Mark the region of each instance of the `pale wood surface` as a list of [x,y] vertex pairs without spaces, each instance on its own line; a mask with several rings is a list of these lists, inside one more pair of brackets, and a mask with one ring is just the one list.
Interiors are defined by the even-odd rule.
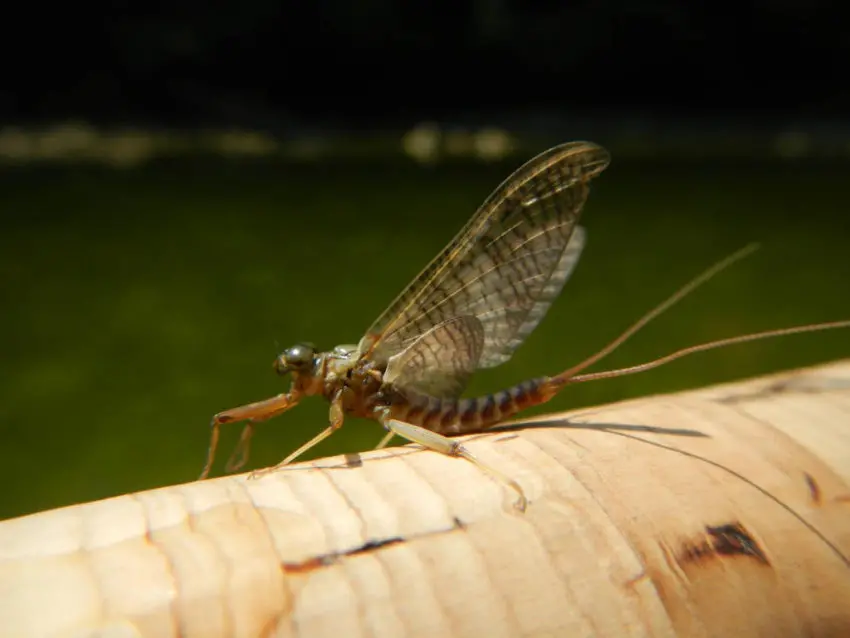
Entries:
[[653,397],[553,416],[548,427],[528,427],[469,438],[472,451],[521,482],[531,502],[525,515],[511,511],[513,493],[466,462],[407,447],[363,454],[362,466],[331,457],[249,482],[244,475],[164,488],[0,522],[0,636],[94,636],[352,636],[850,636],[850,360],[814,368],[673,395]]

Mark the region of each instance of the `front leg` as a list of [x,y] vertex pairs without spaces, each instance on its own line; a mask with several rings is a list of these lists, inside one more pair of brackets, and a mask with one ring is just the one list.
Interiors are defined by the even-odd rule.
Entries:
[[256,423],[272,418],[294,407],[300,400],[301,396],[293,390],[286,394],[281,394],[269,399],[256,402],[221,412],[213,417],[211,423],[211,436],[206,463],[198,480],[204,480],[209,474],[214,458],[220,434],[220,428],[221,424],[243,421],[248,421],[243,431],[238,444],[227,464],[227,471],[235,471],[247,462],[250,440]]
[[342,388],[336,392],[332,399],[329,414],[330,425],[324,430],[290,454],[280,462],[272,467],[253,471],[249,478],[256,478],[266,473],[271,472],[286,466],[314,446],[326,439],[343,425],[344,419],[344,412],[342,402]]
[[[390,418],[381,420],[383,424],[390,432],[432,450],[451,456],[461,457],[471,462],[518,493],[519,497],[514,506],[520,511],[525,511],[527,504],[527,499],[521,486],[513,479],[480,460],[458,441],[446,437],[416,425]],[[389,439],[389,435],[381,442],[385,444]]]

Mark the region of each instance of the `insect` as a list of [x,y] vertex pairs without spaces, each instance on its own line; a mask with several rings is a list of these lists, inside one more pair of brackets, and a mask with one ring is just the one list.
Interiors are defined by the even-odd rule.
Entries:
[[320,395],[330,401],[329,426],[274,466],[255,474],[283,467],[342,427],[346,415],[374,419],[388,431],[377,447],[382,448],[396,435],[435,451],[467,459],[518,493],[516,507],[524,511],[527,501],[521,486],[513,479],[474,456],[467,447],[450,436],[482,431],[529,407],[548,401],[570,383],[639,372],[694,352],[767,337],[850,326],[850,321],[801,326],[740,336],[686,348],[656,360],[628,368],[584,375],[577,373],[604,357],[648,322],[725,267],[754,250],[750,245],[710,268],[651,311],[594,356],[558,374],[529,380],[499,392],[475,398],[459,398],[474,370],[504,364],[541,321],[576,266],[585,243],[586,232],[577,223],[589,192],[590,182],[610,164],[608,151],[591,142],[571,142],[547,150],[517,169],[489,197],[453,240],[442,250],[373,323],[357,345],[341,345],[326,353],[305,342],[284,350],[272,364],[279,375],[291,375],[291,389],[275,397],[221,412],[212,417],[209,451],[200,479],[209,475],[223,423],[247,422],[226,468],[234,472],[247,462],[250,441],[256,424],[286,412],[307,396]]

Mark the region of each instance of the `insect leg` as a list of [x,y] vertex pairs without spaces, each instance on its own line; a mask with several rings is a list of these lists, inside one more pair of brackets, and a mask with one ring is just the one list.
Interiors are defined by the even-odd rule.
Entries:
[[518,493],[519,497],[514,506],[520,511],[525,511],[527,504],[527,499],[521,487],[516,481],[477,458],[465,447],[461,443],[416,425],[394,419],[388,419],[383,423],[389,430],[390,434],[395,434],[429,449],[451,456],[461,457],[471,462],[490,475],[514,490]]
[[286,394],[281,394],[274,397],[221,412],[213,417],[211,423],[211,436],[206,463],[198,480],[202,480],[208,476],[211,469],[219,439],[221,424],[243,421],[249,421],[230,460],[228,466],[236,460],[234,458],[239,450],[239,460],[235,467],[241,467],[247,459],[248,443],[253,432],[253,424],[263,421],[283,413],[291,408],[299,402],[301,397],[292,392]]
[[246,463],[248,459],[250,450],[250,441],[255,431],[255,423],[249,420],[244,427],[239,440],[231,455],[225,465],[226,472],[231,473],[235,472],[242,468]]
[[326,439],[343,425],[344,419],[344,413],[342,405],[342,399],[341,390],[332,398],[329,415],[330,425],[324,430],[290,454],[280,462],[271,467],[253,471],[250,478],[256,478],[264,474],[277,470],[290,463],[314,446]]
[[381,440],[378,444],[374,449],[376,450],[384,448],[391,440],[395,436],[395,432],[389,431]]

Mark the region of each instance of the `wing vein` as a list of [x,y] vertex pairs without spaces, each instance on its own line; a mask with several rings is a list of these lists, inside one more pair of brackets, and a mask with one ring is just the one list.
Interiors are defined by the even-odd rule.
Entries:
[[[413,280],[367,330],[358,347],[359,356],[382,364],[411,347],[411,356],[405,358],[402,379],[453,392],[462,384],[447,381],[444,387],[431,378],[443,375],[464,380],[473,367],[493,366],[507,360],[541,320],[575,266],[584,243],[584,233],[575,229],[589,191],[589,182],[605,169],[610,159],[606,150],[589,142],[572,142],[547,150],[518,169],[495,190],[449,244]],[[478,337],[480,332],[482,345],[461,362],[451,353],[429,352],[433,349],[461,349],[471,347],[464,341]],[[431,365],[432,373],[414,370],[416,366]]]

